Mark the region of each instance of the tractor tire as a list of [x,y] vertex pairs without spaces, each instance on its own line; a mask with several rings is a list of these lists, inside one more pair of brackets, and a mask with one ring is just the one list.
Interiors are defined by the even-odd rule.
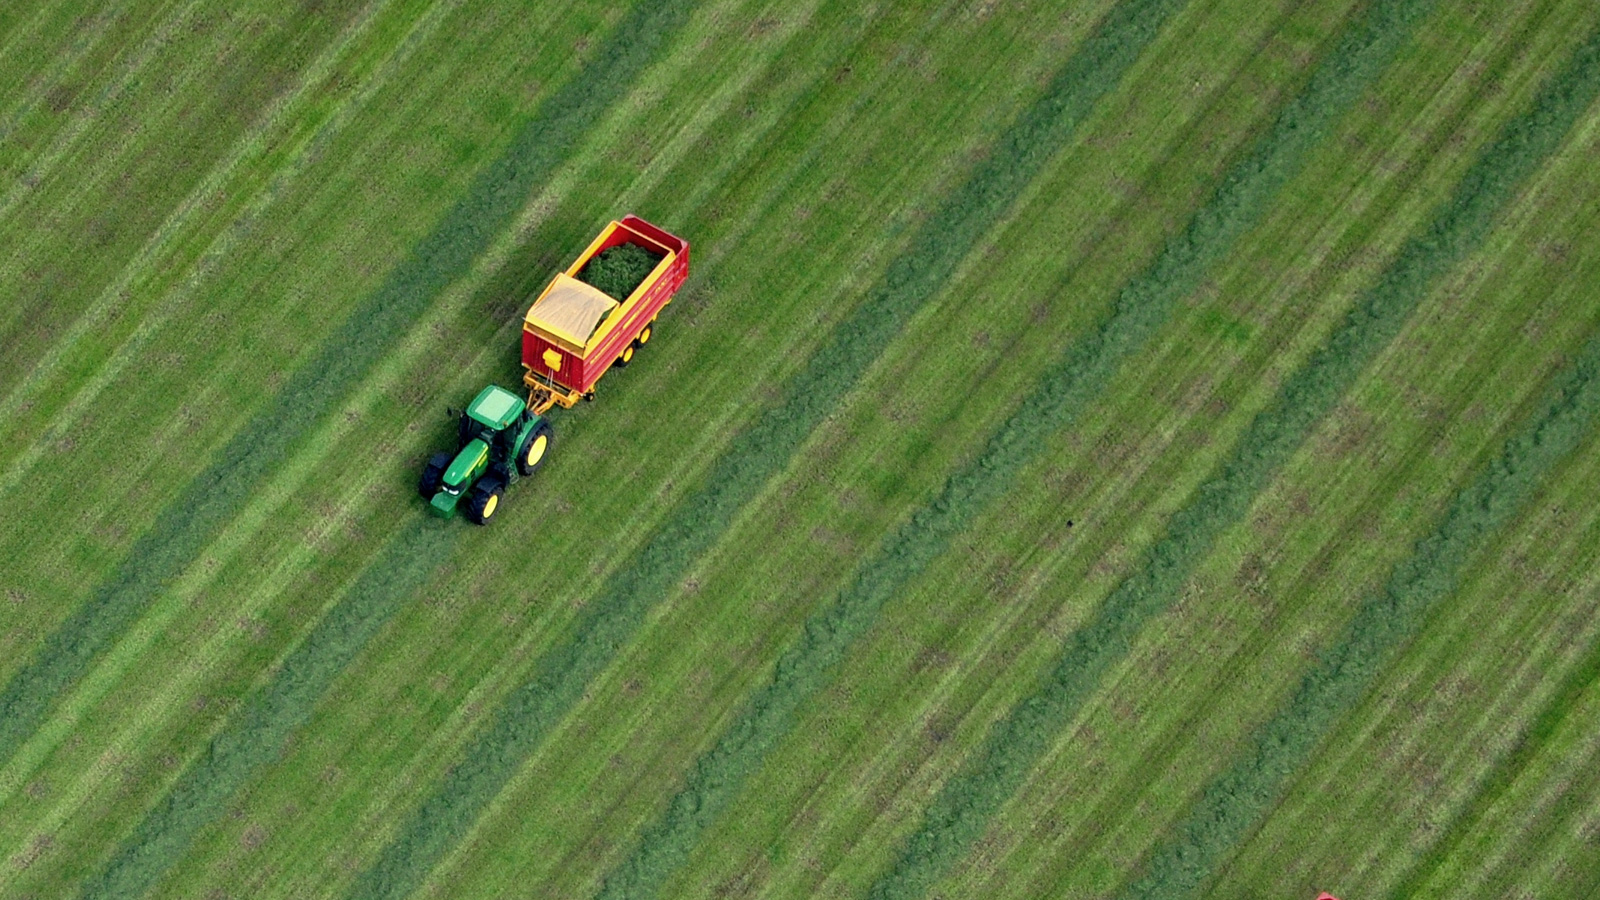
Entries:
[[632,360],[637,346],[631,343],[624,347],[621,353],[612,365],[616,368],[625,368]]
[[425,465],[418,484],[418,491],[424,500],[431,500],[441,487],[443,477],[452,459],[450,454],[441,452],[433,455]]
[[465,515],[468,520],[477,525],[486,525],[496,512],[504,491],[505,483],[495,476],[487,475],[479,479],[468,495]]
[[641,347],[649,341],[652,335],[653,329],[653,323],[646,325],[635,339],[633,343],[634,347]]
[[516,463],[520,476],[526,477],[532,474],[543,462],[553,444],[553,429],[547,421],[543,421],[532,430],[516,453]]

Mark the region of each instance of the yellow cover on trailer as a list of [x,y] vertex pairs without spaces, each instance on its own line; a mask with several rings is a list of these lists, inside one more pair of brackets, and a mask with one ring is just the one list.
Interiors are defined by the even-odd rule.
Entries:
[[529,327],[557,338],[578,348],[583,348],[602,320],[620,305],[618,301],[595,288],[562,272],[558,275],[537,302],[529,309],[525,321]]

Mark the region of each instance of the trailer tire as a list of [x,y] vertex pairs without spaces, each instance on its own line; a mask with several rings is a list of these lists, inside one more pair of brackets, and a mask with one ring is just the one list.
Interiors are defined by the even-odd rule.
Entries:
[[440,488],[444,474],[452,460],[450,454],[441,452],[430,457],[422,472],[418,485],[418,492],[424,499],[431,500]]
[[486,525],[496,512],[506,484],[496,476],[488,475],[480,479],[469,494],[465,514],[468,520],[477,525]]
[[653,330],[653,322],[644,327],[635,339],[633,343],[635,347],[641,347],[646,344],[650,340]]
[[623,349],[613,364],[615,368],[626,368],[628,364],[632,361],[636,348],[633,343],[628,343]]
[[541,421],[530,433],[519,448],[516,457],[516,462],[519,474],[523,477],[530,476],[543,462],[553,444],[553,429],[547,421]]

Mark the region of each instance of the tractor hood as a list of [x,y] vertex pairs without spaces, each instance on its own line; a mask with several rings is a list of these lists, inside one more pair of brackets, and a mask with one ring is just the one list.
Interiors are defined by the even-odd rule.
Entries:
[[448,492],[459,493],[476,474],[481,471],[481,467],[487,459],[489,452],[489,446],[481,439],[473,439],[459,452],[445,472],[442,482],[442,489]]
[[485,442],[479,439],[473,439],[459,452],[447,469],[442,478],[439,491],[431,499],[430,505],[435,513],[447,517],[454,514],[457,505],[474,478],[484,470],[489,448]]

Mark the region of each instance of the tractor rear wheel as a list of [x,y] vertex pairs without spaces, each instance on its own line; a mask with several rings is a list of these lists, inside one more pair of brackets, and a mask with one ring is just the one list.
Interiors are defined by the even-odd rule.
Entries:
[[553,443],[553,430],[548,422],[541,421],[530,433],[519,449],[517,455],[517,463],[519,474],[524,477],[531,475],[542,463]]
[[419,480],[418,489],[420,495],[425,499],[431,500],[441,487],[443,477],[451,461],[450,454],[441,452],[433,455],[426,464]]
[[496,512],[505,487],[505,483],[495,476],[483,476],[469,493],[465,516],[474,524],[485,525]]

